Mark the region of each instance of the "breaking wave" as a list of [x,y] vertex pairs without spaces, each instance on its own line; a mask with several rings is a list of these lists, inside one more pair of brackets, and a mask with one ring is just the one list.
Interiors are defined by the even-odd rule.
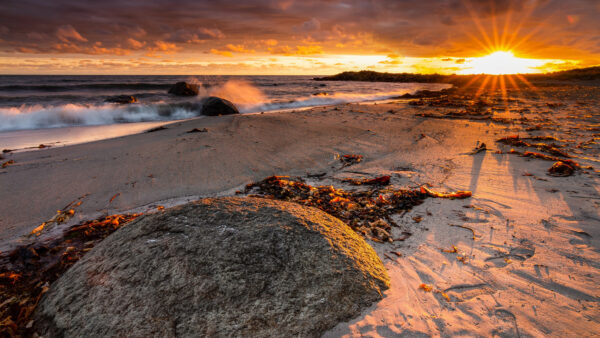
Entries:
[[199,115],[189,107],[173,105],[140,105],[125,107],[121,107],[110,104],[99,106],[90,106],[75,104],[67,104],[59,106],[48,107],[38,106],[25,106],[17,108],[0,108],[0,131],[32,129],[53,128],[73,126],[92,125],[155,121],[166,121],[190,118]]
[[[188,82],[199,84],[199,96],[192,99],[168,96],[165,92],[158,101],[152,102],[141,100],[139,104],[121,105],[96,101],[91,103],[37,104],[33,103],[10,107],[0,107],[0,131],[52,128],[75,126],[103,125],[121,123],[180,120],[201,116],[202,99],[209,96],[217,96],[232,101],[242,113],[248,113],[309,107],[390,99],[406,93],[411,93],[424,88],[417,86],[409,86],[391,91],[359,93],[370,89],[355,87],[349,88],[358,92],[335,92],[335,88],[327,88],[328,92],[317,95],[309,88],[288,87],[276,90],[285,90],[285,95],[278,97],[274,95],[270,97],[250,82],[238,79],[233,79],[219,85],[211,85],[188,79]],[[126,88],[132,88],[140,84],[135,83],[121,84]],[[440,90],[448,86],[439,84],[439,88],[428,87],[433,90]],[[88,86],[103,86],[104,84],[89,84]],[[61,88],[67,86],[56,86],[52,88]],[[0,86],[4,90],[9,86]],[[164,85],[156,85],[164,89]],[[141,93],[140,98],[145,95]]]

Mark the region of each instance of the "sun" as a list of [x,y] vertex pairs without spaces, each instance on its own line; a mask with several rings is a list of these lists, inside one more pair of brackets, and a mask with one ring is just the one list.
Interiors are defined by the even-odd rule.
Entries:
[[468,59],[465,65],[465,69],[460,73],[465,74],[483,74],[498,75],[513,74],[536,73],[541,71],[535,68],[543,64],[543,60],[521,58],[515,57],[511,51],[496,51],[486,56]]

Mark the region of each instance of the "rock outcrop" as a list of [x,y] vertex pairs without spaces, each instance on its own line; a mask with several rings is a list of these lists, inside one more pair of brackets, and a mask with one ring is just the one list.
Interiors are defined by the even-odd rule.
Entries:
[[226,115],[235,114],[239,114],[239,112],[235,105],[228,100],[217,97],[212,96],[207,98],[203,101],[202,110],[203,115],[211,116]]
[[197,96],[199,91],[199,86],[195,84],[189,84],[185,82],[178,82],[172,86],[167,93],[180,96]]
[[206,199],[145,216],[120,229],[99,244],[52,285],[36,309],[34,329],[45,337],[62,336],[165,336],[317,336],[341,321],[349,320],[382,296],[382,290],[390,286],[386,270],[372,248],[343,222],[317,209],[286,202],[255,198],[231,198]]

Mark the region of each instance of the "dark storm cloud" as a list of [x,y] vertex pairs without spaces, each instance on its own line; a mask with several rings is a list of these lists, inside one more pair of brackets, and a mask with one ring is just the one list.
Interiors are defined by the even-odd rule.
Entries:
[[16,51],[46,53],[126,53],[132,50],[148,49],[151,53],[163,49],[186,51],[221,49],[228,44],[247,45],[253,41],[276,40],[283,46],[298,46],[298,39],[321,45],[325,51],[351,47],[356,52],[372,53],[376,46],[380,52],[393,51],[410,56],[465,56],[482,47],[473,39],[489,44],[477,26],[481,26],[493,41],[493,23],[502,34],[507,17],[511,20],[507,31],[515,35],[514,44],[529,34],[532,42],[522,43],[519,47],[534,55],[551,54],[556,51],[581,55],[597,55],[600,51],[597,35],[600,30],[600,3],[594,0],[413,0],[359,1],[355,0],[295,1],[291,0],[219,1],[185,0],[174,1],[120,0],[86,1],[64,0],[0,0],[0,50],[6,52]]

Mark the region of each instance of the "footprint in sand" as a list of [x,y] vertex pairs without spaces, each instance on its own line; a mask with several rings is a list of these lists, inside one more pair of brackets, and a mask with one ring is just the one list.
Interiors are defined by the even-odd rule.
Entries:
[[516,316],[511,312],[507,310],[503,309],[495,309],[494,314],[498,320],[499,326],[492,331],[492,336],[497,337],[520,337],[519,329],[517,323]]
[[485,259],[486,262],[492,262],[497,267],[504,267],[508,265],[511,261],[516,260],[521,262],[526,260],[534,256],[535,252],[535,248],[532,242],[528,241],[530,240],[522,239],[519,246],[511,248],[508,253],[501,253],[497,256],[491,257]]
[[548,220],[542,219],[541,222],[546,229],[565,234],[570,235],[575,237],[569,239],[569,243],[574,246],[580,248],[584,248],[590,245],[592,237],[590,234],[584,231],[568,229],[555,224]]
[[455,285],[448,288],[443,291],[450,297],[452,302],[463,302],[482,295],[489,294],[493,294],[497,291],[488,284],[482,283],[480,284],[465,284]]

